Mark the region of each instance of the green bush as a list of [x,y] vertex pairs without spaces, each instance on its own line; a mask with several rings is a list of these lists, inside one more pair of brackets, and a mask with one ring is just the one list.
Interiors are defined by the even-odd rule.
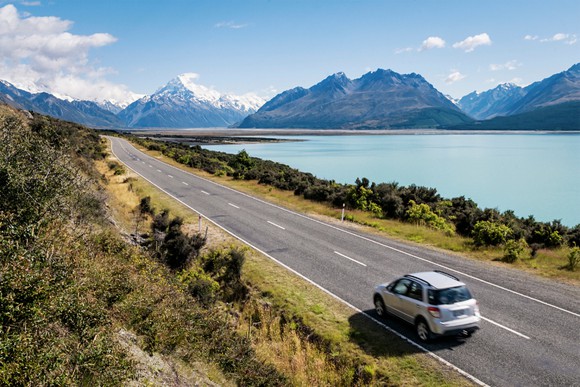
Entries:
[[574,272],[579,265],[580,263],[580,247],[578,247],[574,246],[570,251],[568,255],[568,259],[569,265],[568,263],[567,269]]
[[504,244],[512,233],[512,230],[508,226],[489,221],[480,221],[475,224],[472,234],[473,239],[476,246],[496,246]]
[[509,240],[505,243],[504,250],[504,254],[503,259],[505,262],[512,263],[520,259],[527,249],[529,248],[527,243],[524,238],[517,240]]

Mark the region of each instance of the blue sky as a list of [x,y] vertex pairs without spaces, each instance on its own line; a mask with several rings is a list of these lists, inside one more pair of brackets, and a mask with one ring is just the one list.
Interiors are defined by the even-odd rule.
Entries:
[[310,87],[332,73],[344,71],[351,79],[378,68],[391,69],[400,73],[418,72],[442,92],[458,98],[474,90],[484,91],[506,81],[526,85],[566,69],[580,61],[580,1],[576,0],[488,0],[484,1],[386,0],[190,0],[40,0],[0,1],[0,78],[22,85],[32,85],[80,98],[96,97],[122,99],[130,93],[149,94],[180,73],[196,73],[200,84],[236,94],[253,93],[266,98],[296,86]]

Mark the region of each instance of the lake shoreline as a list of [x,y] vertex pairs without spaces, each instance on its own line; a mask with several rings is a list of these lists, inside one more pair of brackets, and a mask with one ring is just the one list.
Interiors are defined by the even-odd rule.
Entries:
[[[529,131],[513,130],[455,130],[433,129],[400,129],[366,130],[328,129],[278,129],[274,128],[260,129],[216,128],[189,128],[183,129],[163,128],[141,129],[129,130],[132,135],[142,136],[169,137],[173,139],[199,137],[212,137],[216,138],[225,137],[231,139],[237,139],[245,144],[244,137],[259,136],[302,136],[306,135],[311,136],[333,136],[340,135],[349,136],[372,135],[483,135],[487,134],[494,135],[499,135],[504,134],[511,135],[518,134],[527,135],[536,134],[540,135],[547,134],[580,134],[580,131],[560,131],[538,130]],[[268,142],[273,141],[270,139],[261,139],[258,137],[253,142]]]

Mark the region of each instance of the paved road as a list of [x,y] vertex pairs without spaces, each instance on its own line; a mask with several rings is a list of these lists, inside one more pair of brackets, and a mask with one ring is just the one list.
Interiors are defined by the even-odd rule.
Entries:
[[[478,300],[483,318],[482,329],[467,341],[452,338],[438,340],[423,347],[474,378],[476,382],[496,386],[580,386],[580,288],[553,281],[543,280],[515,270],[497,267],[369,234],[359,234],[347,228],[336,227],[249,196],[187,173],[140,152],[123,139],[111,138],[113,153],[132,170],[234,235],[353,306],[354,310],[351,323],[356,325],[357,315],[364,313],[376,318],[371,299],[373,286],[405,273],[437,269],[448,271],[456,275],[469,286]],[[384,321],[389,328],[415,341],[414,330],[391,317]]]

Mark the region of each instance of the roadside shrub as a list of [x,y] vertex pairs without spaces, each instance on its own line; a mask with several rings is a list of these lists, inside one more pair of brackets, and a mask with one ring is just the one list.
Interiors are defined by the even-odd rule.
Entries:
[[574,272],[579,265],[580,263],[580,247],[573,247],[570,251],[568,255],[568,264],[567,269]]
[[503,261],[510,263],[512,263],[520,259],[525,252],[528,248],[527,242],[523,238],[518,240],[509,240],[505,243]]
[[114,175],[122,175],[126,173],[125,169],[122,165],[115,161],[109,161],[107,165],[108,165],[109,169],[114,171]]
[[407,217],[409,221],[415,223],[419,225],[425,225],[434,229],[445,231],[444,232],[449,235],[453,235],[454,233],[452,226],[447,223],[444,218],[441,217],[434,213],[428,205],[424,203],[418,204],[411,200],[409,204],[410,204],[410,208],[406,212]]
[[220,286],[220,295],[221,299],[228,302],[244,300],[248,293],[248,287],[242,282],[241,277],[242,268],[245,261],[245,250],[238,248],[225,249],[213,250],[201,257],[201,266],[205,273],[211,276]]
[[140,213],[154,215],[155,211],[152,205],[151,204],[151,200],[150,196],[146,196],[140,200],[139,209]]
[[216,281],[208,274],[204,272],[201,268],[194,268],[196,269],[187,270],[182,272],[179,277],[180,281],[186,284],[189,294],[196,298],[201,303],[207,306],[214,303],[217,299],[220,288],[220,284]]
[[472,234],[473,239],[476,246],[497,246],[505,243],[513,231],[508,226],[490,221],[480,221],[475,224]]

